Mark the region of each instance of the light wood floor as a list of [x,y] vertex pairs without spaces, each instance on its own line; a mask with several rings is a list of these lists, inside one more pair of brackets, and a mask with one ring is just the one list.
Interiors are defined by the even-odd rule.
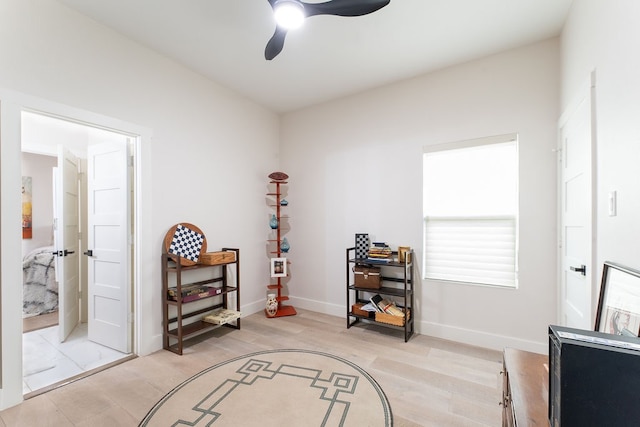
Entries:
[[182,357],[162,349],[151,355],[135,359],[29,399],[19,405],[0,412],[0,425],[13,427],[26,426],[136,426],[151,407],[171,389],[198,372],[214,364],[255,351],[284,348],[323,351],[352,361],[372,375],[385,391],[391,405],[395,426],[499,426],[501,422],[500,391],[501,353],[418,335],[405,344],[398,331],[378,326],[354,327],[347,330],[345,319],[298,309],[298,316],[268,319],[261,313],[243,318],[241,330],[221,328],[191,340]]
[[23,333],[41,329],[56,325],[58,324],[58,312],[56,311],[51,313],[43,314],[37,316],[29,317],[23,319]]

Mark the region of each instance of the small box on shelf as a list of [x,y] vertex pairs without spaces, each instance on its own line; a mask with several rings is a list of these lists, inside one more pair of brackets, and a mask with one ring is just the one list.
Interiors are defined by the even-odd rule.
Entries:
[[381,281],[380,278],[381,271],[379,267],[364,265],[356,265],[353,267],[355,286],[359,288],[375,289],[379,289]]
[[356,303],[352,305],[352,312],[353,314],[373,319],[375,318],[375,314],[376,312],[364,310],[361,308],[366,304],[362,303]]
[[405,312],[405,316],[395,316],[390,314],[377,312],[375,314],[375,319],[377,322],[384,323],[397,326],[404,326],[406,318],[407,320],[410,316],[410,310],[402,308],[401,309]]
[[216,265],[228,263],[235,261],[235,251],[218,251],[216,252],[205,252],[200,254],[199,263],[206,265]]

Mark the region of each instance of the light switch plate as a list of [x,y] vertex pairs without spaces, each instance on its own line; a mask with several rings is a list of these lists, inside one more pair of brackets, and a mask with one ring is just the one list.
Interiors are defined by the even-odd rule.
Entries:
[[617,215],[617,193],[616,191],[612,191],[610,192],[609,193],[609,206],[608,213],[610,217],[613,217]]

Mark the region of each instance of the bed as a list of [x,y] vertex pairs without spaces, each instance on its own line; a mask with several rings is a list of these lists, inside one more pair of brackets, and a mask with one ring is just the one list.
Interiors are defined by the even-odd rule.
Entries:
[[55,260],[52,246],[44,246],[36,249],[27,254],[23,259],[23,316],[26,317],[53,312],[58,309],[58,288],[55,276]]

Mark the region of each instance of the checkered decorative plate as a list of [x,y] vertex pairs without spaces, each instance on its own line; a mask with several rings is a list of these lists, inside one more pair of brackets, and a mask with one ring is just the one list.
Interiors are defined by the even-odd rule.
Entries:
[[367,259],[370,245],[369,235],[364,233],[355,234],[355,258],[360,259]]
[[181,265],[192,265],[197,264],[201,253],[206,252],[207,248],[206,238],[201,230],[195,225],[187,223],[179,223],[172,227],[167,233],[164,240],[166,253],[180,256],[180,261]]

